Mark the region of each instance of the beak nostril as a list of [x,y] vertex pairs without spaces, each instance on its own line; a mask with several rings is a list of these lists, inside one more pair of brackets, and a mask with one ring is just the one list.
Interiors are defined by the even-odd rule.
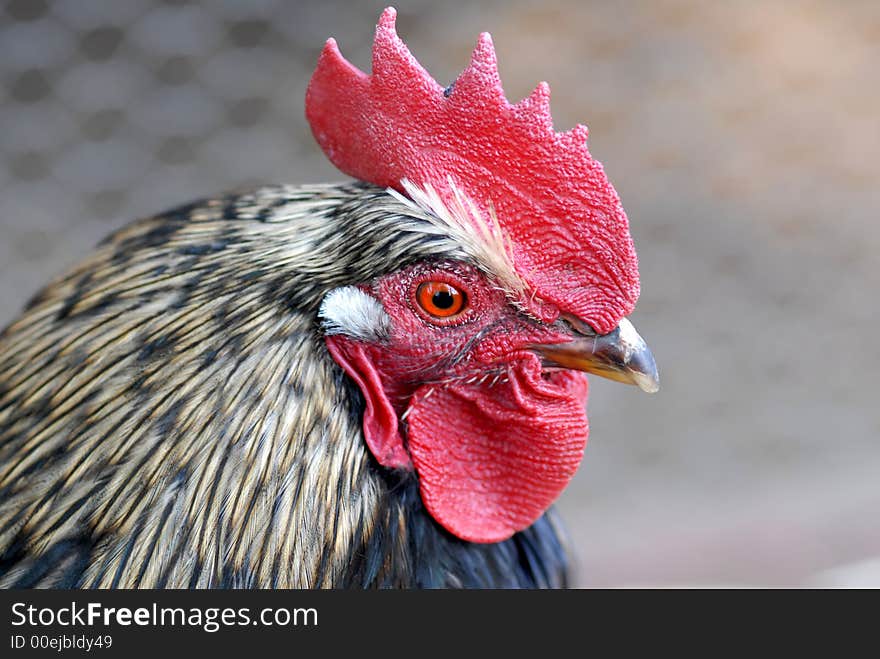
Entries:
[[593,328],[587,323],[572,314],[566,313],[560,314],[560,319],[568,325],[572,329],[575,334],[588,337],[594,337],[598,335]]

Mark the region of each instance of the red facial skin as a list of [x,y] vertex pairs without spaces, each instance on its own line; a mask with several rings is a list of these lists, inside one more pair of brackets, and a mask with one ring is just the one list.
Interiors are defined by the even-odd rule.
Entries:
[[[368,446],[381,465],[417,471],[425,507],[441,525],[460,538],[476,542],[497,542],[532,524],[552,504],[578,467],[588,435],[585,407],[587,386],[584,374],[568,371],[543,371],[539,358],[527,346],[570,341],[572,335],[561,325],[535,321],[519,311],[475,269],[459,263],[420,264],[379,279],[363,289],[380,301],[391,320],[391,334],[386,342],[364,342],[337,334],[326,339],[332,356],[358,384],[365,397],[364,434]],[[450,318],[438,318],[421,309],[415,291],[426,280],[448,283],[468,296],[464,311]],[[546,318],[549,310],[544,305],[540,317]]]

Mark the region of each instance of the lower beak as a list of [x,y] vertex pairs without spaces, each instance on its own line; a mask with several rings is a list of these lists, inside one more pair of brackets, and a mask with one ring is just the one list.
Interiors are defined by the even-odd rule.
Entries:
[[659,376],[653,355],[630,321],[623,319],[615,330],[603,335],[580,336],[567,343],[534,346],[533,348],[549,365],[588,372],[617,381],[637,386],[645,392],[654,393],[659,390]]

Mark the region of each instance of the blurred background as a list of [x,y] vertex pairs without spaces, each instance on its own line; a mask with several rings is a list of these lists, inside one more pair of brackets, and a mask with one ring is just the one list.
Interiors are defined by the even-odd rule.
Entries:
[[[656,396],[594,378],[590,398],[591,439],[580,472],[559,503],[572,535],[580,586],[880,586],[880,349],[877,337],[880,234],[880,5],[876,2],[699,2],[688,0],[629,2],[440,2],[397,0],[399,33],[435,79],[446,85],[465,67],[479,31],[492,32],[508,99],[520,100],[542,79],[550,82],[557,130],[588,123],[591,153],[603,162],[627,209],[640,258],[643,293],[633,319],[661,365],[663,388]],[[5,325],[46,281],[85,256],[101,237],[135,218],[246,183],[335,181],[343,178],[318,151],[302,114],[305,86],[326,37],[335,35],[346,58],[368,71],[373,28],[384,2],[266,0],[210,3],[72,0],[7,0],[0,2],[0,325]]]

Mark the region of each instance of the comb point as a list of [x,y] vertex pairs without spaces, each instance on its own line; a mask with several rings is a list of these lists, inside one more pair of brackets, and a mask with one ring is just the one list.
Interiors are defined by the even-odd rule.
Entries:
[[472,53],[470,67],[490,75],[496,79],[499,79],[498,72],[497,57],[491,35],[487,32],[482,32]]
[[551,132],[553,131],[553,122],[550,107],[550,88],[548,84],[542,80],[530,94],[514,106],[515,109],[523,121],[537,123]]
[[396,22],[397,10],[392,5],[383,10],[377,23],[377,28],[389,29],[396,32]]
[[497,59],[491,36],[488,32],[483,32],[480,36],[472,53],[470,63],[459,76],[455,82],[452,94],[463,106],[472,105],[482,107],[483,103],[477,103],[478,98],[498,105],[505,100],[498,70]]
[[572,143],[579,147],[583,147],[586,143],[589,136],[589,131],[587,126],[583,124],[578,124],[570,130],[563,134],[568,136]]

